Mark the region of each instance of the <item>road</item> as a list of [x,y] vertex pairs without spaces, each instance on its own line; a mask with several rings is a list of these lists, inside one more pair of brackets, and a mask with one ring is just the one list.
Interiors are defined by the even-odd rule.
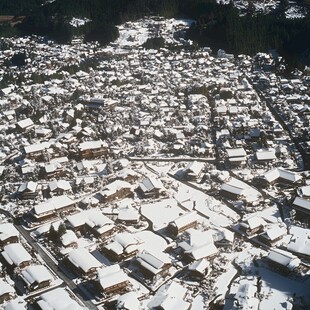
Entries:
[[53,272],[66,284],[88,309],[97,309],[97,307],[90,301],[88,296],[79,288],[76,285],[66,274],[66,268],[60,263],[57,265],[46,253],[40,246],[30,235],[28,231],[24,229],[21,225],[14,225],[19,232],[26,240],[31,247],[35,250]]

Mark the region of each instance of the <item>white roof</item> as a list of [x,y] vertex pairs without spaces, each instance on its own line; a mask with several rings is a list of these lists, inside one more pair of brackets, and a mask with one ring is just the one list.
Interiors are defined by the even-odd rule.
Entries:
[[204,168],[205,164],[206,163],[200,162],[195,161],[190,163],[189,163],[185,169],[185,170],[190,171],[192,171],[195,175],[199,175],[203,168]]
[[74,242],[77,242],[78,240],[78,239],[75,233],[71,230],[67,230],[66,233],[61,236],[61,241],[64,246],[66,246]]
[[238,157],[242,157],[246,156],[246,152],[245,152],[244,148],[234,148],[232,149],[226,149],[226,151],[228,155],[229,158]]
[[[267,223],[260,217],[256,216],[253,216],[249,218],[245,221],[246,225],[248,225],[251,230],[256,228],[260,226],[266,226]],[[242,226],[245,223],[241,223]]]
[[119,210],[118,216],[118,220],[125,221],[135,221],[139,220],[140,216],[140,214],[137,210],[132,207],[128,207],[130,208],[123,208]]
[[4,310],[24,310],[28,309],[26,307],[26,302],[22,301],[20,302],[17,300],[11,300],[13,301],[9,301],[4,307]]
[[41,203],[40,204],[35,206],[34,209],[35,213],[38,215],[45,213],[52,212],[55,210],[59,209],[72,205],[74,202],[69,197],[65,195],[60,195],[62,196],[56,196],[50,199],[45,202]]
[[218,253],[218,250],[212,241],[211,243],[207,243],[203,245],[197,247],[193,247],[185,252],[186,254],[190,254],[195,260],[197,260],[208,257],[212,256]]
[[279,249],[273,248],[275,249],[271,249],[268,255],[268,259],[269,259],[280,264],[289,268],[289,269],[293,269],[297,267],[298,267],[301,262],[299,258],[289,252]]
[[21,272],[21,274],[24,280],[30,285],[35,282],[39,284],[40,283],[50,280],[51,281],[53,280],[53,276],[52,275],[47,268],[43,265],[33,265],[26,268],[26,269]]
[[270,240],[274,240],[280,237],[285,235],[286,234],[286,230],[276,225],[276,226],[273,227],[266,230],[266,234]]
[[145,251],[142,253],[138,255],[137,261],[144,267],[150,271],[154,274],[157,274],[160,270],[165,264],[169,264],[172,262],[171,261],[168,254],[162,253],[162,252],[154,254],[153,254],[149,252]]
[[49,187],[51,191],[55,191],[57,189],[61,189],[65,191],[70,190],[71,188],[71,186],[69,182],[65,180],[54,180],[49,183]]
[[14,243],[5,246],[2,255],[9,264],[19,266],[21,263],[31,261],[32,257],[31,256],[20,243]]
[[17,125],[21,128],[25,128],[30,127],[34,125],[33,121],[29,118],[27,118],[22,120],[18,122],[17,121]]
[[153,190],[154,189],[163,189],[163,185],[161,181],[160,180],[153,177],[146,177],[139,185],[140,187],[143,192],[148,192]]
[[82,269],[85,273],[89,271],[90,269],[94,268],[98,268],[102,266],[102,262],[101,264],[87,249],[83,248],[73,249],[68,255],[68,258],[70,261],[72,263],[78,268]]
[[46,142],[41,142],[43,143],[34,144],[27,146],[24,147],[26,154],[29,154],[30,153],[42,151],[50,147],[50,143]]
[[27,190],[29,190],[31,192],[35,192],[37,188],[38,184],[37,182],[30,181],[28,182],[22,183],[18,189],[18,192],[21,193]]
[[185,226],[198,220],[198,216],[196,212],[197,211],[194,211],[186,213],[175,219],[172,223],[174,225],[178,228],[184,227]]
[[2,279],[0,279],[0,296],[1,296],[8,293],[15,293],[15,292],[14,288]]
[[310,211],[310,200],[305,199],[300,197],[296,197],[293,203],[294,206],[297,206],[307,210]]
[[256,152],[256,157],[258,161],[271,160],[275,159],[277,158],[275,154],[275,150],[273,149],[271,150],[261,150]]
[[12,223],[1,223],[0,226],[0,240],[5,240],[11,237],[19,237],[19,233],[18,231]]
[[115,193],[119,190],[124,188],[128,188],[131,189],[132,187],[133,186],[129,183],[125,181],[119,180],[115,180],[115,181],[105,186],[100,193],[103,196],[109,196]]
[[128,293],[121,295],[117,300],[117,309],[137,310],[141,309],[140,306],[140,302],[138,298],[138,296],[136,292],[128,292]]
[[96,140],[98,141],[89,141],[83,142],[79,144],[79,149],[82,151],[92,149],[100,149],[102,147],[107,147],[107,144],[104,142],[100,140]]
[[40,296],[41,300],[37,302],[41,309],[44,310],[83,310],[83,306],[82,308],[69,294],[64,288],[57,288],[53,290],[45,293]]
[[126,273],[116,264],[117,265],[112,265],[98,270],[98,277],[100,284],[103,289],[105,289],[123,282],[128,281],[129,281],[129,279]]
[[264,178],[270,183],[278,179],[278,178],[282,178],[283,179],[294,183],[302,179],[302,176],[295,172],[290,171],[283,168],[275,168],[271,170],[264,174]]
[[300,193],[301,191],[302,196],[310,196],[310,185],[305,185],[307,186],[304,186],[300,188]]
[[93,209],[89,209],[91,210],[86,210],[67,217],[67,221],[69,222],[72,227],[78,227],[87,224],[89,227],[94,228],[100,233],[100,230],[105,228],[109,228],[110,229],[114,227],[114,225],[113,221],[106,216],[99,210]]

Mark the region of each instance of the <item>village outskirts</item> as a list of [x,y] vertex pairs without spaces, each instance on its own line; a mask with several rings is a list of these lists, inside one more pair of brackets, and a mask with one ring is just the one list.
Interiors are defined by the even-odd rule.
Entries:
[[[310,307],[310,95],[310,67],[284,75],[286,65],[284,57],[270,53],[259,52],[254,56],[230,54],[221,49],[214,51],[207,47],[199,47],[184,35],[193,21],[149,17],[118,26],[120,35],[117,40],[104,47],[95,42],[85,44],[78,36],[69,44],[62,45],[38,36],[1,39],[0,69],[17,55],[24,58],[22,65],[11,65],[0,71],[0,179],[0,308],[5,310],[42,309],[125,309],[129,310],[160,309],[171,310],[236,309],[306,309]],[[146,47],[155,38],[160,38],[163,45],[155,49]],[[72,23],[79,28],[79,18]]]

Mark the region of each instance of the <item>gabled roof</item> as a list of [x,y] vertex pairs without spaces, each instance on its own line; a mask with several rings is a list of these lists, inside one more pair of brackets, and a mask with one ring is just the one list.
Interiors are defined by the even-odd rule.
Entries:
[[86,274],[90,269],[94,268],[98,268],[102,266],[102,263],[97,260],[86,248],[77,248],[79,249],[75,249],[70,252],[69,251],[68,257],[69,261],[78,268],[82,269]]
[[271,249],[268,255],[268,259],[291,269],[291,270],[297,267],[298,267],[301,262],[299,258],[291,253],[280,249],[274,248],[275,249]]
[[21,263],[31,261],[32,257],[20,243],[14,243],[5,246],[2,255],[9,264],[12,265],[19,266]]

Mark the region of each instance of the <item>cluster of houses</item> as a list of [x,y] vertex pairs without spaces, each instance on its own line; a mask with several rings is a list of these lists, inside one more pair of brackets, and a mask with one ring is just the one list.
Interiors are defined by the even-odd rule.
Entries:
[[[68,288],[73,286],[80,287],[89,302],[86,307],[95,309],[113,305],[119,309],[191,309],[205,309],[212,300],[230,306],[257,309],[261,303],[276,302],[265,292],[268,274],[287,275],[290,284],[307,280],[309,273],[307,262],[310,256],[309,229],[310,201],[310,178],[304,170],[306,158],[294,134],[297,129],[306,128],[308,95],[310,84],[305,72],[289,81],[268,71],[268,66],[258,70],[256,60],[244,55],[235,57],[220,50],[215,56],[209,48],[199,49],[187,48],[151,50],[143,49],[140,40],[156,30],[170,45],[176,40],[172,33],[185,27],[188,22],[168,21],[156,18],[122,25],[120,39],[106,48],[80,43],[60,46],[36,37],[5,39],[9,49],[0,51],[2,65],[18,51],[25,51],[25,64],[22,68],[11,67],[13,76],[19,74],[25,78],[24,82],[1,89],[0,110],[0,195],[3,217],[0,227],[1,262],[4,268],[0,278],[1,293],[0,301],[5,309],[12,309],[16,303],[23,310],[30,302],[42,309],[82,309],[86,304]],[[290,299],[296,305],[301,293],[291,288],[275,307]],[[38,244],[52,259],[40,259],[29,239]],[[61,280],[63,271],[57,271],[56,264],[66,271],[65,284]],[[86,66],[87,61],[96,59],[96,67]],[[276,295],[279,290],[276,283],[270,285]],[[35,80],[35,75],[44,75],[44,81]]]

